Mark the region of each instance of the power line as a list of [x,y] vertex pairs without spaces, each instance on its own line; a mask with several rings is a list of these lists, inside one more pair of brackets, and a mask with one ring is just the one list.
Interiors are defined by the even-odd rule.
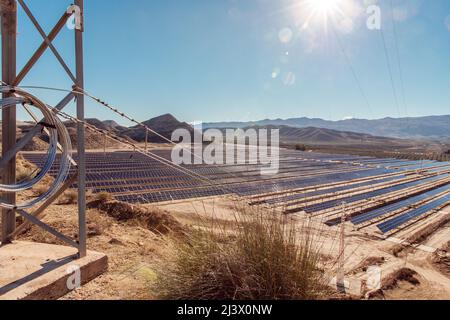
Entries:
[[[75,88],[72,90],[51,87],[37,86],[22,86],[21,88],[33,89],[52,90],[50,91],[70,92],[76,95],[80,95],[81,94],[86,96],[98,103],[102,105],[121,117],[141,127],[146,130],[146,134],[149,132],[154,134],[165,141],[172,145],[178,145],[178,144],[156,131],[152,129],[143,123],[136,120],[132,117],[121,111],[117,108],[111,105],[98,97],[95,96],[80,88]],[[209,165],[218,168],[223,172],[231,177],[236,178],[240,178],[239,176],[232,173],[214,164]],[[197,159],[202,161],[204,160],[195,153],[186,148],[182,147],[181,148]]]
[[404,83],[403,70],[400,57],[400,52],[398,44],[398,37],[397,28],[394,15],[393,0],[390,0],[390,6],[392,15],[393,31],[395,43],[396,53],[399,71],[400,80],[401,84],[401,89],[402,97],[406,115],[408,118],[408,108],[406,100],[405,88]]
[[390,81],[393,92],[395,102],[398,112],[400,118],[400,107],[398,99],[397,91],[395,85],[394,78],[391,65],[387,48],[386,40],[384,35],[383,28],[382,26],[380,29],[380,33],[382,41],[384,52],[386,62],[389,75],[390,79]]
[[340,49],[351,71],[353,77],[356,83],[358,89],[371,115],[373,116],[373,111],[371,105],[367,96],[364,90],[360,80],[354,67],[349,56],[348,55],[338,34],[333,25],[331,25],[331,28],[337,40]]

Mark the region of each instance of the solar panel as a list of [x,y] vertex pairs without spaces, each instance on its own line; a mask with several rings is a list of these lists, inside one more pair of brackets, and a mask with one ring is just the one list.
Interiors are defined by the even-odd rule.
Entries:
[[445,176],[438,176],[430,178],[419,180],[411,182],[407,182],[394,186],[383,188],[378,190],[356,195],[349,197],[328,201],[318,204],[311,205],[304,208],[304,211],[308,213],[312,213],[330,209],[339,205],[343,203],[351,203],[359,201],[364,199],[371,198],[388,193],[397,191],[418,185],[439,180]]
[[[353,165],[349,162],[374,163],[385,163],[402,161],[393,159],[380,159],[347,155],[337,155],[303,152],[282,149],[280,153],[280,169],[277,175],[268,178],[260,175],[261,165],[252,164],[211,166],[205,165],[186,165],[185,167],[207,178],[227,185],[227,190],[231,190],[241,195],[255,195],[286,190],[317,186],[398,172],[398,170],[391,170],[383,168],[371,168]],[[195,196],[223,194],[226,192],[161,163],[144,155],[130,151],[120,151],[105,154],[101,152],[88,152],[86,156],[87,164],[87,187],[96,192],[107,191],[127,201],[145,203],[197,197]],[[342,191],[353,188],[362,187],[370,182],[361,182],[350,186],[318,191],[314,191],[304,194],[276,198],[269,203],[277,203],[297,200],[325,193]],[[38,165],[44,163],[47,154],[24,153],[25,158]],[[171,150],[153,150],[154,154],[169,160],[171,159]],[[58,154],[56,163],[49,172],[53,175],[57,175],[60,156]],[[391,181],[387,178],[376,182]],[[77,157],[76,152],[73,156],[76,162]],[[76,183],[71,187],[77,187]],[[238,151],[244,153],[242,149]],[[74,173],[75,169],[70,170]]]
[[404,214],[398,216],[385,222],[378,225],[377,226],[382,233],[387,233],[405,224],[410,221],[419,217],[447,203],[450,203],[450,194],[444,197],[426,204]]
[[412,197],[405,200],[394,203],[368,212],[357,216],[352,218],[351,221],[354,225],[358,225],[369,221],[376,218],[383,216],[387,214],[409,206],[437,195],[450,189],[450,184],[443,187]]
[[284,203],[297,200],[325,194],[334,193],[342,191],[349,190],[371,185],[376,184],[393,181],[399,179],[405,178],[405,176],[400,176],[396,177],[391,177],[378,180],[373,180],[355,184],[351,185],[342,186],[329,189],[314,191],[298,194],[271,199],[265,201],[265,203],[271,204]]

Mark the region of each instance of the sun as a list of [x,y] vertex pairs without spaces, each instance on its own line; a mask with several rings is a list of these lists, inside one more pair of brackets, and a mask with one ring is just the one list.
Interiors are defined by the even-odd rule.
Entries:
[[306,3],[314,13],[318,15],[329,16],[339,11],[340,4],[341,0],[307,0]]
[[328,29],[328,25],[330,20],[335,21],[340,18],[345,17],[344,9],[349,6],[350,0],[300,0],[298,10],[301,12],[300,15],[303,15],[303,28],[307,27],[311,24],[315,22],[321,22],[325,31]]

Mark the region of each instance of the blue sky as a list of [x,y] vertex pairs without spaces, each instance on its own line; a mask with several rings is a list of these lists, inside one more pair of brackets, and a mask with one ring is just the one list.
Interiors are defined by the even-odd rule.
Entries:
[[[86,90],[117,106],[141,121],[165,113],[171,113],[181,120],[194,121],[258,120],[267,118],[316,117],[337,120],[349,117],[370,118],[450,114],[450,2],[446,0],[393,0],[393,12],[389,0],[378,0],[382,12],[382,23],[389,59],[399,103],[395,102],[380,32],[366,29],[366,5],[378,1],[360,0],[340,0],[344,14],[330,13],[328,28],[324,27],[322,18],[316,15],[305,25],[310,7],[297,5],[304,0],[151,0],[86,0],[86,23],[85,44]],[[22,84],[70,88],[70,82],[49,50]],[[28,4],[47,33],[70,3],[62,0],[27,0]],[[40,36],[32,27],[24,13],[19,12],[18,69],[22,67],[41,42]],[[73,61],[73,32],[65,28],[54,44],[68,61]],[[89,100],[87,104],[87,116],[119,120],[100,106]],[[56,103],[62,94],[46,91],[32,91],[50,103]],[[370,109],[363,99],[350,68],[354,69],[369,103]],[[344,57],[337,36],[349,59]],[[402,69],[404,82],[400,81],[399,67]],[[393,30],[394,21],[397,29],[397,42]],[[399,50],[400,66],[397,59],[396,42]]]

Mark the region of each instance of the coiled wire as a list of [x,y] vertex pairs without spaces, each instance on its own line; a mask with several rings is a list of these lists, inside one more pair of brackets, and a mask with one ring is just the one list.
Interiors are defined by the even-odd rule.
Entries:
[[0,207],[8,209],[28,209],[46,200],[51,197],[56,193],[67,178],[70,171],[72,155],[71,154],[72,147],[70,137],[66,128],[62,122],[52,111],[46,104],[31,94],[21,89],[9,86],[0,86],[0,93],[11,93],[11,97],[0,99],[0,103],[1,109],[12,107],[19,104],[34,106],[42,112],[44,120],[42,124],[48,129],[49,139],[49,148],[47,152],[47,158],[39,173],[34,177],[29,180],[9,185],[0,184],[0,191],[15,193],[31,189],[40,182],[49,172],[55,162],[57,154],[59,140],[61,147],[61,157],[59,170],[54,182],[46,192],[34,199],[23,203],[15,204],[8,203],[0,199]]

